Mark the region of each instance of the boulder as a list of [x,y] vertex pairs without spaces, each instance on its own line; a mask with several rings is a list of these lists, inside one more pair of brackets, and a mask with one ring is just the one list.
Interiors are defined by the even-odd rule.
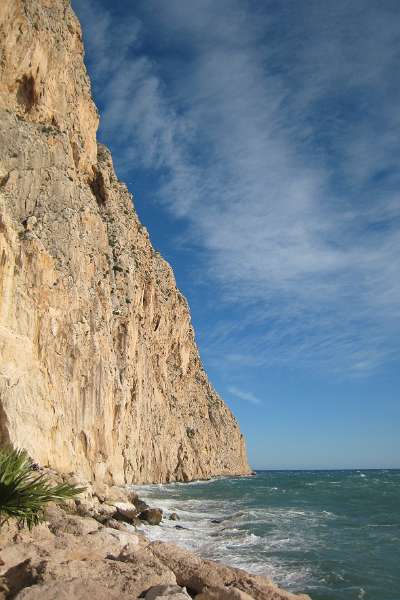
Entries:
[[161,509],[155,508],[150,508],[145,510],[139,514],[139,518],[143,521],[145,521],[151,525],[159,525],[162,520],[162,518],[163,514]]
[[170,514],[169,519],[174,521],[179,520],[179,517],[177,513],[175,512],[174,512]]

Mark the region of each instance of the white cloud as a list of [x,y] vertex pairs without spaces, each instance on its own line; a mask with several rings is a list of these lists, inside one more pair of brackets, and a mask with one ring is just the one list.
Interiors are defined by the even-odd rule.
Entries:
[[236,387],[232,386],[228,388],[229,393],[233,395],[235,397],[246,402],[248,402],[252,404],[258,405],[262,404],[261,400],[253,394],[254,393],[244,391]]
[[[76,4],[85,20],[93,72],[98,79],[103,111],[103,135],[113,140],[120,169],[141,168],[160,178],[160,196],[175,216],[186,218],[191,238],[204,254],[209,276],[218,287],[217,300],[243,309],[243,314],[213,329],[227,332],[219,337],[208,335],[207,351],[235,361],[239,354],[232,349],[240,335],[241,356],[256,364],[280,362],[321,364],[333,369],[367,373],[392,356],[398,348],[400,292],[399,237],[400,201],[396,160],[400,150],[397,69],[399,35],[389,7],[382,10],[373,1],[366,8],[363,2],[322,3],[310,0],[307,11],[287,9],[285,22],[275,22],[276,16],[250,11],[246,0],[148,2],[142,10],[142,22],[131,16],[123,23],[98,10],[90,0],[80,0]],[[147,54],[141,38],[150,26],[175,49],[184,54],[171,68],[161,54],[157,59]]]

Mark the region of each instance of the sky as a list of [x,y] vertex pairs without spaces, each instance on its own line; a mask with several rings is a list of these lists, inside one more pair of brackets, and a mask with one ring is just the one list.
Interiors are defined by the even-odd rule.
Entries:
[[247,440],[250,462],[254,468],[349,468],[400,467],[400,172],[399,167],[400,145],[400,3],[396,0],[198,0],[189,3],[183,0],[72,0],[83,27],[87,66],[101,119],[98,139],[111,148],[117,173],[134,195],[135,207],[155,246],[174,268],[178,286],[188,298],[201,356],[212,383],[237,416]]

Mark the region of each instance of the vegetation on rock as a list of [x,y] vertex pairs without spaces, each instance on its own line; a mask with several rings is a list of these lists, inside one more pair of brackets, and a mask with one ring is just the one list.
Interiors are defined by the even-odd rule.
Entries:
[[66,483],[53,485],[46,474],[36,474],[33,464],[26,451],[9,448],[0,448],[0,525],[12,517],[17,519],[19,523],[31,529],[43,519],[43,512],[46,504],[50,502],[62,502],[73,498],[85,489]]

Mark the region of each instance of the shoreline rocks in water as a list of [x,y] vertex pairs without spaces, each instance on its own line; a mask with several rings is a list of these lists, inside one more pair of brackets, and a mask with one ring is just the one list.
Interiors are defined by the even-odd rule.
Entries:
[[163,517],[163,513],[161,509],[154,508],[150,508],[140,513],[139,518],[144,521],[151,525],[159,525]]
[[[86,491],[80,500],[68,502],[61,507],[54,504],[46,508],[44,522],[31,531],[19,528],[16,522],[9,522],[0,529],[0,600],[86,600],[88,596],[95,595],[97,600],[129,600],[133,598],[183,600],[190,598],[198,600],[247,600],[251,598],[258,600],[309,600],[309,596],[293,594],[280,589],[267,579],[202,558],[193,553],[172,544],[158,541],[150,542],[135,525],[144,523],[138,519],[132,524],[132,505],[137,510],[138,498],[127,490],[104,487],[100,490],[90,484],[86,484]],[[162,518],[160,509],[148,507],[147,512]],[[62,481],[61,477],[54,474],[54,480]],[[86,514],[82,516],[82,506],[85,506]],[[120,499],[115,499],[120,491]]]
[[169,519],[174,521],[179,520],[180,520],[180,519],[177,513],[176,512],[172,512],[169,517]]

